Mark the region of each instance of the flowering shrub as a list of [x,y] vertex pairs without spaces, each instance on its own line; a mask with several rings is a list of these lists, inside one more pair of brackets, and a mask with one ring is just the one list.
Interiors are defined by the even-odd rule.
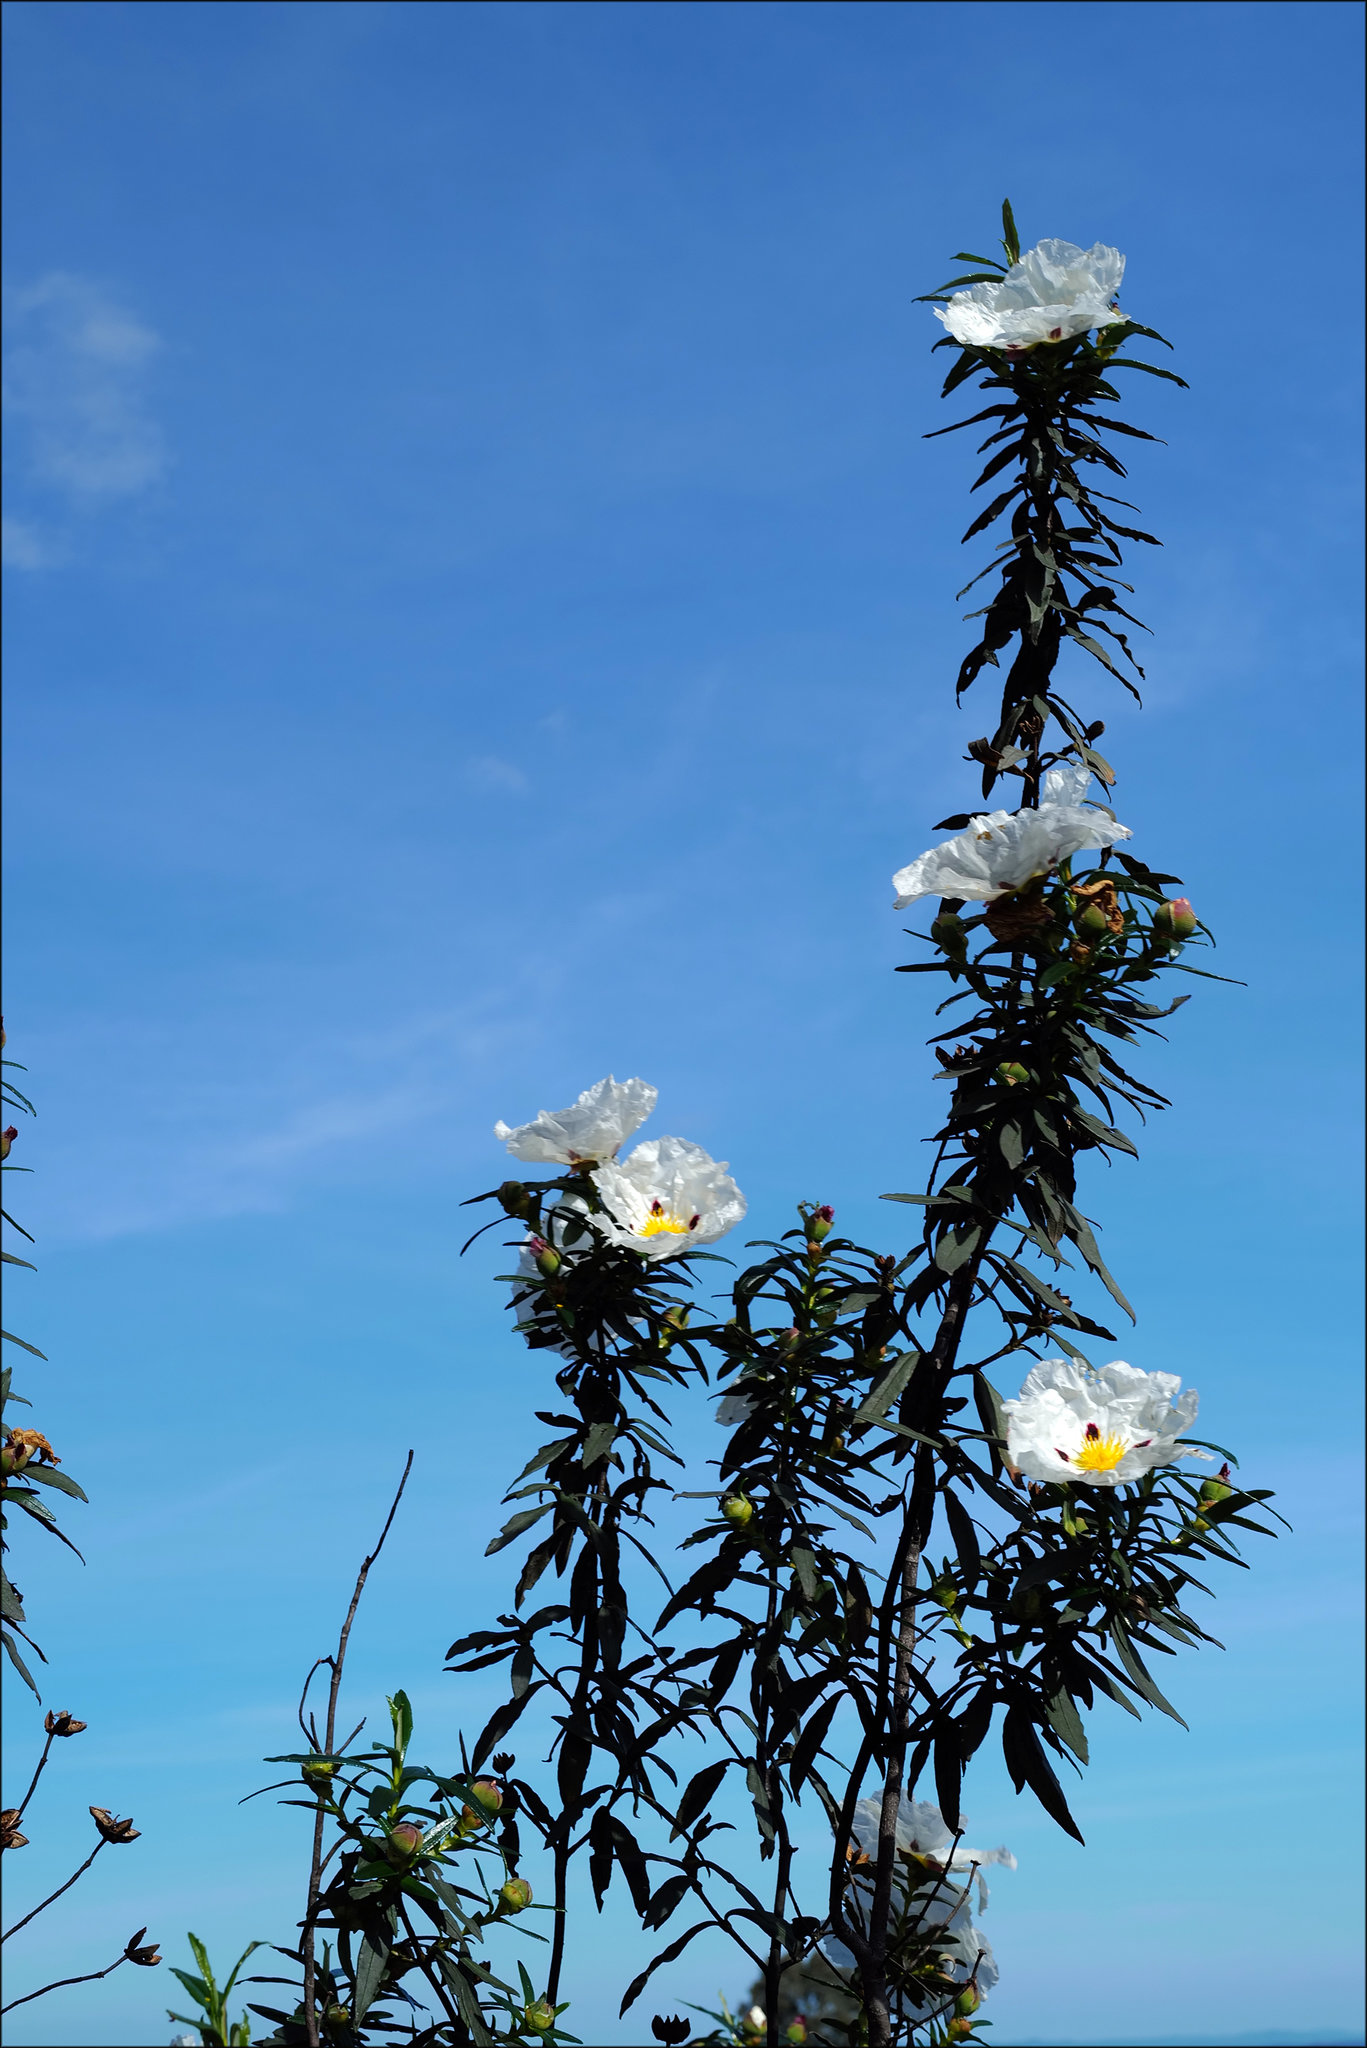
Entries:
[[[953,352],[945,394],[976,378],[989,403],[952,429],[987,424],[981,485],[1002,483],[964,538],[1005,525],[982,576],[995,580],[956,681],[960,697],[991,666],[1003,680],[995,732],[970,743],[984,803],[1004,780],[1018,801],[939,821],[951,835],[896,874],[897,906],[937,904],[906,973],[937,976],[950,1022],[931,1041],[949,1096],[925,1188],[886,1196],[920,1216],[911,1246],[883,1253],[840,1236],[831,1204],[800,1202],[794,1229],[755,1246],[720,1307],[697,1285],[746,1207],[726,1168],[683,1139],[651,1139],[618,1156],[657,1100],[644,1080],[597,1082],[572,1106],[496,1135],[541,1177],[511,1180],[477,1198],[512,1227],[511,1307],[536,1367],[547,1439],[526,1458],[489,1551],[520,1547],[510,1610],[450,1646],[453,1671],[507,1667],[507,1690],[451,1777],[408,1771],[401,1716],[384,1754],[333,1753],[333,1720],[298,1759],[316,1821],[300,2003],[276,2018],[280,2043],[368,2039],[380,1997],[403,2005],[421,2042],[561,2039],[572,1863],[583,1856],[598,1903],[619,1879],[646,1934],[666,1937],[623,1989],[622,2012],[707,1929],[725,1932],[757,1979],[750,2007],[713,2014],[712,2041],[934,2043],[973,2037],[996,1969],[974,1914],[987,1904],[982,1868],[1014,1858],[963,1846],[962,1777],[984,1742],[999,1740],[1013,1784],[1080,1840],[1061,1775],[1088,1762],[1086,1719],[1098,1696],[1176,1716],[1148,1660],[1208,1639],[1188,1610],[1197,1562],[1229,1561],[1265,1490],[1187,1473],[1198,1403],[1162,1365],[1094,1364],[1082,1345],[1117,1341],[1101,1315],[1134,1314],[1102,1255],[1078,1183],[1090,1155],[1137,1153],[1116,1117],[1163,1106],[1155,1086],[1130,1070],[1146,1040],[1186,999],[1164,977],[1209,974],[1190,955],[1211,942],[1175,878],[1137,855],[1108,802],[1117,774],[1055,672],[1070,644],[1138,695],[1118,577],[1122,542],[1151,543],[1092,482],[1125,475],[1112,438],[1153,438],[1117,416],[1119,372],[1172,373],[1122,349],[1158,337],[1115,307],[1123,257],[1046,240],[1022,258],[1007,206],[1003,254],[933,294]],[[670,1412],[708,1390],[726,1434],[710,1484],[680,1491]],[[545,1965],[512,1986],[475,1948],[525,1909],[548,1911]],[[700,1504],[677,1566],[654,1555],[652,1510],[663,1492]],[[796,1869],[795,1812],[805,1800],[825,1815],[831,1856],[819,1883]],[[549,1769],[516,1777],[503,1745],[519,1722],[549,1743]],[[323,1824],[336,1830],[336,1874],[321,1888]],[[656,2013],[654,2039],[682,2043],[690,2023]],[[741,1854],[732,1821],[748,1807],[754,1854]],[[1093,1287],[1085,1307],[1063,1288],[1064,1267]],[[319,1969],[311,1941],[323,1925],[337,1934]]]

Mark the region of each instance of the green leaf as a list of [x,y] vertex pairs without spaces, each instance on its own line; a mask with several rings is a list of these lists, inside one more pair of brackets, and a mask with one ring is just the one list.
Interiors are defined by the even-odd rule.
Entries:
[[815,1603],[821,1582],[818,1574],[814,1555],[808,1548],[795,1547],[790,1554],[790,1563],[799,1581],[804,1598],[810,1603]]
[[1003,1756],[1018,1794],[1027,1784],[1040,1803],[1061,1828],[1085,1846],[1084,1840],[1070,1812],[1057,1778],[1045,1755],[1030,1715],[1021,1706],[1012,1706],[1007,1710],[1002,1729]]
[[948,1231],[939,1241],[934,1252],[934,1264],[944,1274],[953,1274],[972,1258],[983,1237],[982,1226],[974,1225],[961,1238],[953,1231]]
[[882,1421],[893,1401],[897,1399],[909,1381],[921,1359],[921,1352],[913,1350],[898,1356],[874,1387],[851,1419],[851,1427]]
[[47,1466],[41,1466],[34,1462],[24,1469],[23,1479],[48,1486],[84,1502],[88,1499],[79,1484],[68,1475]]
[[498,1536],[489,1543],[484,1554],[488,1556],[499,1551],[551,1510],[554,1502],[547,1502],[536,1508],[520,1511],[507,1522]]
[[359,2024],[379,1991],[388,1963],[390,1951],[389,1943],[377,1929],[370,1927],[365,1932],[355,1976],[353,2015],[354,2023]]
[[1047,1712],[1051,1726],[1084,1765],[1090,1760],[1085,1732],[1074,1701],[1066,1689],[1061,1689],[1048,1704]]
[[1161,1711],[1186,1728],[1188,1724],[1160,1691],[1131,1645],[1127,1632],[1118,1618],[1112,1617],[1109,1626],[1109,1632],[1119,1660],[1141,1695]]
[[16,1344],[44,1362],[48,1362],[46,1355],[31,1344],[6,1330],[0,1330],[0,1336],[6,1340]]
[[679,1802],[671,1838],[685,1831],[702,1814],[707,1810],[733,1759],[725,1758],[719,1762],[708,1765],[691,1779]]
[[1014,266],[1020,260],[1020,248],[1019,237],[1009,199],[1004,198],[1002,205],[1003,247],[1008,257],[1009,263]]
[[38,1687],[19,1652],[16,1644],[8,1629],[4,1629],[0,1634],[0,1640],[12,1663],[22,1679],[26,1682],[37,1698],[41,1698]]
[[610,1449],[618,1433],[618,1425],[614,1420],[594,1422],[588,1430],[580,1456],[580,1461],[585,1470],[590,1469],[600,1461]]

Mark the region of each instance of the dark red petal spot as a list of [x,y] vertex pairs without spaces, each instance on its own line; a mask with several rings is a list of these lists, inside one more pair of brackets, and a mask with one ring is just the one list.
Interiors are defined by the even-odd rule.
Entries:
[[1152,1441],[1151,1439],[1145,1439],[1137,1443],[1133,1448],[1141,1448],[1148,1447]]
[[700,1213],[695,1213],[690,1219],[688,1226],[690,1231],[696,1227],[700,1221]]
[[650,1212],[654,1217],[663,1214],[663,1206],[660,1200],[657,1198],[652,1201]]
[[1099,1439],[1100,1433],[1098,1426],[1093,1422],[1089,1422],[1086,1426],[1084,1434],[1089,1441],[1095,1441]]
[[1065,1462],[1071,1462],[1069,1454],[1056,1447],[1056,1454]]

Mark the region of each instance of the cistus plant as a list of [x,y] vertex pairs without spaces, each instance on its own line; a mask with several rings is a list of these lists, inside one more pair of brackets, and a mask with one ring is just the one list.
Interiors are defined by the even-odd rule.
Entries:
[[[1044,240],[1022,257],[1008,205],[1002,251],[932,295],[952,356],[944,393],[976,383],[987,405],[941,432],[986,425],[979,487],[995,491],[964,537],[998,533],[959,696],[991,666],[1003,679],[995,732],[968,744],[985,803],[1000,783],[1018,802],[939,821],[949,836],[897,870],[895,904],[929,911],[906,973],[939,977],[933,1052],[949,1095],[924,1187],[885,1196],[920,1217],[910,1246],[877,1251],[842,1235],[833,1205],[812,1200],[739,1272],[714,1249],[747,1209],[725,1163],[677,1136],[628,1144],[657,1105],[652,1085],[605,1078],[568,1107],[496,1133],[528,1173],[475,1196],[511,1234],[503,1286],[538,1380],[536,1418],[548,1433],[507,1490],[508,1519],[487,1548],[521,1555],[509,1609],[450,1645],[453,1672],[506,1668],[507,1688],[451,1776],[409,1766],[410,1715],[396,1694],[391,1744],[359,1753],[336,1739],[337,1687],[367,1560],[334,1658],[325,1728],[299,1714],[309,1749],[294,1756],[315,1833],[294,2010],[267,2009],[282,2044],[359,2043],[397,2033],[423,2044],[561,2039],[576,1858],[599,1905],[619,1878],[645,1935],[665,1937],[622,1988],[622,2013],[704,1932],[724,1932],[753,1986],[748,2007],[700,2008],[715,2041],[944,2045],[977,2034],[997,1969],[980,1927],[986,1866],[1015,1859],[964,1845],[963,1775],[986,1741],[999,1741],[1012,1782],[1080,1841],[1063,1779],[1088,1763],[1087,1719],[1098,1697],[1180,1718],[1153,1677],[1152,1658],[1211,1640],[1188,1610],[1206,1564],[1238,1562],[1235,1531],[1271,1532],[1249,1512],[1269,1496],[1234,1480],[1234,1454],[1193,1437],[1198,1398],[1155,1356],[1139,1367],[1083,1349],[1117,1341],[1105,1318],[1135,1314],[1101,1253],[1080,1177],[1095,1155],[1137,1155],[1118,1118],[1165,1106],[1135,1059],[1182,1004],[1210,937],[1174,875],[1132,853],[1098,719],[1074,701],[1088,674],[1137,693],[1121,544],[1153,542],[1096,483],[1125,477],[1114,441],[1154,438],[1119,416],[1121,374],[1173,375],[1129,349],[1161,338],[1119,310],[1120,252]],[[707,1395],[726,1434],[705,1486],[689,1485],[672,1419]],[[545,1909],[543,1963],[496,1976],[486,1934]],[[546,1760],[517,1774],[503,1745],[518,1726]],[[663,1507],[693,1523],[665,1558],[655,1522]],[[692,2022],[655,2013],[653,2039],[682,2043]],[[808,1875],[813,1817],[830,1854]]]
[[[490,1547],[530,1542],[509,1614],[451,1647],[457,1670],[507,1661],[511,1690],[474,1746],[474,1766],[534,1706],[550,1734],[555,1786],[524,1802],[554,1861],[557,1926],[549,1995],[560,1987],[568,1861],[584,1852],[599,1901],[619,1870],[646,1931],[689,1920],[626,1986],[622,2010],[705,1929],[725,1929],[754,1967],[765,1994],[745,2022],[780,2040],[785,1973],[833,1968],[856,2016],[819,2018],[808,2038],[902,2044],[971,2037],[993,1974],[970,1900],[985,1855],[961,1847],[964,1769],[994,1733],[1014,1783],[1079,1840],[1060,1772],[1087,1763],[1086,1718],[1098,1696],[1179,1717],[1152,1675],[1151,1658],[1209,1639],[1188,1610],[1201,1562],[1238,1562],[1232,1538],[1267,1492],[1237,1485],[1232,1454],[1192,1438],[1197,1399],[1161,1363],[1096,1362],[1082,1345],[1116,1341],[1101,1315],[1134,1312],[1101,1253],[1078,1179],[1091,1154],[1136,1155],[1118,1119],[1165,1106],[1135,1055],[1187,998],[1168,978],[1209,974],[1191,955],[1212,941],[1173,874],[1125,849],[1134,836],[1111,808],[1118,770],[1097,748],[1105,723],[1076,702],[1085,672],[1059,681],[1065,655],[1139,696],[1122,544],[1155,544],[1107,484],[1126,475],[1115,443],[1155,438],[1119,415],[1122,376],[1181,378],[1131,349],[1163,338],[1119,310],[1120,252],[1046,240],[1022,256],[1008,205],[1002,250],[935,292],[952,392],[975,383],[987,404],[943,432],[982,426],[986,503],[964,537],[998,533],[959,697],[990,667],[1003,676],[994,733],[967,746],[984,797],[1017,784],[1015,806],[942,819],[950,836],[897,871],[896,906],[931,910],[908,973],[937,976],[945,992],[932,1045],[950,1096],[925,1187],[886,1198],[922,1211],[911,1248],[879,1253],[840,1236],[829,1204],[802,1203],[797,1225],[732,1281],[724,1313],[699,1295],[701,1247],[740,1218],[740,1191],[699,1149],[668,1138],[616,1156],[655,1099],[640,1081],[599,1083],[572,1108],[498,1133],[517,1159],[556,1171],[490,1192],[519,1229],[512,1301],[523,1338],[549,1365],[559,1402],[538,1412],[556,1434],[533,1455],[508,1499],[517,1509]],[[666,1403],[716,1380],[728,1436],[704,1518],[683,1541],[692,1569],[651,1614],[633,1560],[665,1573],[648,1542],[650,1508],[674,1459]],[[804,1799],[825,1809],[832,1849],[823,1882],[798,1886],[793,1822]],[[736,1853],[732,1788],[742,1791],[756,1830],[752,1865]],[[521,1614],[549,1570],[568,1597]],[[1027,1369],[1015,1399],[999,1390],[1017,1355]],[[1075,1302],[1078,1273],[1110,1303]],[[1219,1455],[1218,1479],[1185,1469]]]

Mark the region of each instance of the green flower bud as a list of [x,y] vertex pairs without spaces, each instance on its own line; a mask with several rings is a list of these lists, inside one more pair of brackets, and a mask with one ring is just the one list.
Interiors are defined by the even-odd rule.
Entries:
[[834,1209],[829,1205],[821,1205],[808,1220],[808,1233],[811,1240],[820,1243],[829,1235],[834,1222]]
[[510,1913],[519,1912],[531,1904],[533,1896],[532,1889],[527,1881],[521,1878],[515,1877],[508,1880],[501,1888],[499,1894],[500,1901],[505,1910]]
[[520,1181],[511,1179],[504,1182],[497,1191],[497,1198],[507,1214],[514,1217],[519,1217],[528,1213],[531,1203],[526,1185]]
[[1017,1085],[1028,1082],[1030,1078],[1028,1070],[1019,1062],[1002,1062],[995,1069],[997,1077],[1009,1086]]
[[962,920],[956,913],[941,912],[931,925],[931,937],[951,959],[962,958],[967,949],[967,934]]
[[981,2002],[980,1996],[975,1987],[969,1984],[961,1991],[955,2001],[955,2011],[958,2016],[967,2017],[976,2011]]
[[753,1517],[753,1504],[743,1495],[734,1495],[726,1498],[722,1503],[721,1512],[724,1518],[735,1528],[744,1529]]
[[472,1806],[464,1806],[461,1812],[472,1820],[481,1822],[497,1816],[503,1803],[503,1795],[500,1787],[491,1780],[483,1779],[474,1782],[471,1789]]
[[1075,913],[1073,921],[1075,929],[1080,933],[1090,937],[1102,937],[1109,931],[1109,921],[1104,911],[1095,903],[1085,903]]
[[554,2028],[555,2020],[555,2011],[548,1999],[544,1997],[526,2006],[523,2013],[524,2025],[535,2034],[544,2036]]
[[387,1849],[391,1860],[406,1861],[417,1855],[422,1846],[425,1831],[421,1825],[413,1822],[401,1821],[393,1826],[388,1834]]
[[1181,897],[1160,904],[1154,915],[1153,930],[1155,937],[1169,944],[1179,944],[1189,938],[1197,928],[1198,921],[1188,899]]
[[310,1785],[319,1790],[326,1790],[337,1773],[337,1765],[332,1759],[320,1758],[309,1758],[302,1766],[302,1775]]

